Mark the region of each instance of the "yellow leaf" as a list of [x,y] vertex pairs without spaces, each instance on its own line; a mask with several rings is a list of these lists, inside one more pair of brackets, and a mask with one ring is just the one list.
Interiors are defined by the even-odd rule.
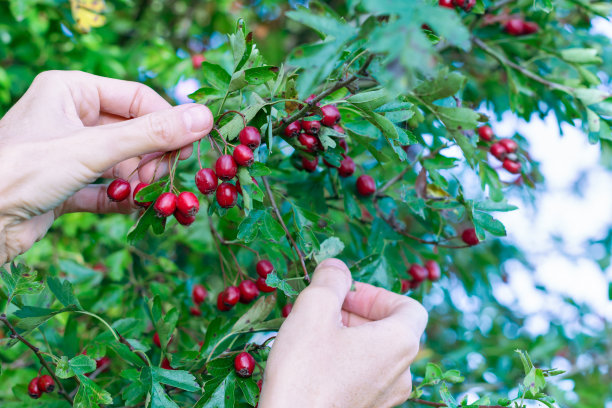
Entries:
[[92,27],[99,27],[104,25],[106,21],[106,17],[100,14],[105,8],[105,4],[104,0],[70,0],[72,13],[74,19],[79,30],[80,31],[86,33],[90,31]]

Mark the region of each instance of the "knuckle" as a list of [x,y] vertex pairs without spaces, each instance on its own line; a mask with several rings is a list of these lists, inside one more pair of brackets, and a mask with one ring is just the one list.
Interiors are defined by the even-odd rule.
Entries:
[[173,141],[173,137],[172,124],[168,119],[158,115],[151,114],[146,116],[145,116],[147,132],[155,145],[159,146],[160,148],[164,147],[168,145]]
[[137,117],[138,113],[142,111],[142,107],[145,102],[150,99],[158,97],[157,93],[149,87],[141,83],[133,82],[135,86],[136,90],[133,97],[129,110],[129,117]]
[[44,71],[39,73],[35,78],[33,83],[40,85],[51,83],[59,79],[63,74],[63,72],[58,70],[50,70],[48,71]]

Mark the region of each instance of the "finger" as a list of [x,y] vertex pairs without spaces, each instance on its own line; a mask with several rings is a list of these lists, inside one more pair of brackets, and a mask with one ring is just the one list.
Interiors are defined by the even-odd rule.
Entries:
[[[133,203],[132,194],[125,200],[120,202],[114,202],[109,199],[107,195],[107,185],[101,185],[97,184],[87,186],[77,192],[67,200],[63,204],[59,209],[59,215],[68,213],[81,212],[87,212],[103,214],[110,213],[115,213],[128,214],[134,211],[138,207]],[[139,181],[135,180],[130,183],[133,191]]]
[[104,112],[100,112],[99,114],[98,121],[95,125],[97,126],[111,124],[126,121],[124,120],[128,120],[124,117]]
[[127,179],[135,172],[141,160],[138,158],[131,158],[114,166],[102,174],[103,179],[104,178],[114,179],[118,178]]
[[393,407],[400,406],[408,400],[412,391],[412,376],[409,367],[400,375],[392,385],[388,388],[383,397],[383,401],[378,406]]
[[342,315],[342,322],[344,326],[349,327],[355,327],[371,322],[371,320],[365,318],[359,315],[349,312],[345,311],[347,310],[343,310],[341,311]]
[[[144,156],[142,159],[139,170],[139,178],[148,183],[158,180],[167,174],[169,169],[169,164],[172,160],[169,161],[167,155],[161,156],[165,153],[159,152],[155,152]],[[190,157],[193,152],[193,145],[182,146],[180,150],[179,160],[185,160]]]

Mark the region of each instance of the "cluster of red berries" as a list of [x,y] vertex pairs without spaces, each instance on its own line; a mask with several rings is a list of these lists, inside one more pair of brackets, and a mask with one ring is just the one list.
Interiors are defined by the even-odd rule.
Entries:
[[439,6],[453,9],[457,7],[461,8],[467,12],[469,12],[476,4],[476,0],[439,0],[438,2]]
[[238,286],[229,286],[219,293],[217,299],[217,308],[221,311],[229,311],[239,302],[245,304],[249,303],[259,296],[260,292],[269,293],[274,292],[276,289],[266,284],[266,277],[274,271],[274,267],[270,261],[266,260],[260,260],[256,265],[256,271],[259,277],[255,282],[247,279],[242,281]]
[[431,260],[425,262],[424,266],[417,264],[412,264],[408,270],[408,274],[411,276],[412,280],[402,279],[401,282],[401,289],[402,293],[406,292],[410,289],[415,289],[419,287],[421,283],[427,279],[433,282],[439,280],[441,276],[441,272],[438,262]]
[[504,25],[504,30],[509,34],[515,36],[519,36],[532,34],[538,32],[540,27],[537,23],[525,21],[521,18],[515,17],[507,20]]
[[[521,171],[521,164],[518,160],[516,152],[518,149],[518,145],[514,140],[506,138],[497,141],[491,144],[489,151],[492,155],[503,163],[504,169],[513,174],[519,174]],[[480,139],[486,142],[492,142],[494,139],[494,135],[492,129],[486,125],[479,128],[478,132]]]
[[36,399],[40,398],[43,393],[51,393],[55,388],[54,379],[49,375],[41,375],[43,376],[36,377],[31,380],[28,386],[28,394],[32,399]]
[[204,286],[200,284],[195,284],[192,289],[192,298],[194,305],[190,307],[189,311],[191,315],[196,316],[201,316],[202,312],[199,306],[204,302],[207,297],[208,293]]

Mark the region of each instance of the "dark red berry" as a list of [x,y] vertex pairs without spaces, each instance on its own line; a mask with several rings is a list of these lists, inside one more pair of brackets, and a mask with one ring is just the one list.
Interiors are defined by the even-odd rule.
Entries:
[[155,202],[154,207],[155,211],[159,217],[167,217],[173,214],[176,209],[177,200],[177,196],[171,192],[167,192],[160,195]]
[[302,129],[308,134],[313,136],[317,136],[319,133],[321,126],[321,122],[314,120],[310,121],[306,120],[302,120]]
[[227,182],[223,182],[217,189],[216,194],[216,198],[219,205],[223,208],[229,208],[233,207],[236,203],[237,199],[237,190],[236,186]]
[[298,138],[299,143],[304,147],[307,151],[312,152],[316,150],[319,142],[317,138],[311,135],[305,133],[301,133]]
[[[239,194],[242,194],[242,190],[239,179],[238,181],[237,179],[236,184],[236,188]],[[252,180],[254,184],[258,186],[258,183],[255,178],[252,177]]]
[[243,144],[239,144],[241,145],[236,146],[233,153],[233,157],[236,163],[240,166],[248,167],[252,165],[254,161],[254,157],[253,152],[249,147]]
[[182,212],[177,209],[174,213],[174,216],[178,223],[184,226],[189,226],[195,222],[196,218],[195,216],[190,216],[186,215]]
[[208,294],[208,293],[206,289],[203,285],[199,284],[195,284],[192,289],[192,299],[194,303],[199,305],[200,304],[204,302]]
[[53,378],[49,375],[42,375],[38,380],[38,387],[41,392],[45,392],[48,393],[52,392],[55,388],[55,384]]
[[30,382],[28,386],[28,395],[33,399],[38,399],[41,395],[42,393],[39,387],[38,382],[39,378],[35,376]]
[[414,279],[409,281],[411,290],[412,289],[416,289],[421,285],[422,281],[414,280]]
[[258,388],[261,393],[263,382],[263,381],[261,378],[257,383]]
[[256,128],[251,126],[247,126],[240,131],[239,136],[239,140],[241,144],[246,146],[252,150],[256,149],[260,145],[261,141],[261,136],[259,130]]
[[217,300],[217,308],[221,311],[229,311],[234,306],[230,305],[226,305],[224,302],[224,292],[220,292],[218,295]]
[[484,126],[483,126],[478,129],[478,133],[481,140],[488,141],[492,141],[494,135],[493,131],[491,127],[487,125],[486,125]]
[[223,292],[222,301],[225,305],[230,307],[230,308],[237,304],[240,298],[240,291],[237,287],[233,286],[228,286]]
[[130,194],[131,190],[131,186],[130,186],[129,182],[123,179],[116,179],[110,183],[107,189],[107,195],[110,200],[115,202],[119,202],[124,200],[128,198]]
[[182,192],[178,195],[176,207],[178,211],[179,211],[185,215],[192,217],[196,215],[199,210],[199,202],[197,196],[191,192],[186,191]]
[[376,184],[374,180],[371,176],[367,175],[361,175],[357,180],[356,184],[358,193],[362,196],[369,196],[373,194],[376,190]]
[[425,262],[425,268],[427,269],[428,273],[428,279],[431,281],[436,281],[440,279],[441,275],[441,273],[439,265],[436,261],[430,260],[429,260]]
[[505,159],[503,163],[503,167],[509,172],[513,174],[518,174],[522,171],[521,170],[522,167],[520,162],[514,161],[509,159]]
[[533,22],[524,22],[523,33],[524,34],[526,35],[531,34],[538,32],[540,28],[538,24]]
[[203,194],[210,194],[216,190],[218,184],[218,180],[217,176],[213,170],[209,168],[205,168],[200,170],[196,174],[195,179],[195,183],[199,191]]
[[428,272],[426,268],[422,266],[417,264],[412,264],[408,272],[412,279],[413,280],[421,282],[425,280],[428,276]]
[[202,313],[201,309],[197,306],[191,306],[189,309],[190,314],[193,316],[201,316],[202,314]]
[[282,317],[287,318],[291,311],[294,304],[288,303],[281,309],[281,313]]
[[101,369],[101,371],[107,371],[111,363],[111,359],[109,357],[105,356],[101,358],[96,360],[96,367],[97,369]]
[[504,28],[507,33],[514,36],[518,36],[523,34],[525,29],[523,20],[519,18],[511,18],[505,23]]
[[348,153],[348,145],[345,139],[340,139],[338,143],[338,145],[346,152],[344,153]]
[[310,160],[303,156],[302,161],[302,168],[306,171],[311,173],[315,171],[318,165],[319,160],[316,156],[313,160]]
[[454,7],[453,0],[439,0],[439,6],[449,8],[454,9]]
[[503,160],[507,154],[508,152],[504,146],[499,142],[497,142],[490,146],[490,153],[499,160]]
[[404,293],[408,291],[411,287],[411,281],[406,279],[402,279],[401,282],[401,293]]
[[474,228],[469,228],[463,231],[461,236],[463,241],[467,244],[471,246],[477,245],[480,242],[477,236],[476,232]]
[[264,278],[265,279],[268,275],[274,271],[274,267],[272,263],[268,260],[264,260],[257,261],[256,267],[256,271],[259,276]]
[[255,359],[249,353],[245,352],[241,352],[235,357],[234,362],[234,367],[237,375],[241,377],[246,378],[250,377],[253,373],[255,366]]
[[514,140],[510,139],[501,139],[498,143],[502,145],[506,150],[509,153],[513,153],[518,150],[518,145]]
[[345,134],[345,132],[344,128],[342,128],[339,124],[335,124],[333,127],[334,130],[339,133],[344,134]]
[[205,59],[204,55],[200,54],[195,54],[191,56],[192,65],[194,69],[200,69],[203,63],[206,59]]
[[338,169],[339,175],[342,177],[348,177],[352,175],[354,173],[355,169],[355,164],[351,157],[347,156],[348,155],[343,155],[343,160],[342,160],[339,168]]
[[291,138],[299,136],[300,133],[302,129],[302,125],[300,120],[291,123],[285,128],[284,133],[286,137]]
[[162,361],[161,366],[163,369],[170,370],[174,370],[174,368],[172,368],[168,359],[169,358],[164,358]]
[[246,304],[250,303],[253,300],[259,295],[259,290],[254,282],[250,280],[245,280],[240,283],[238,287],[240,292],[240,302]]
[[135,188],[133,192],[133,199],[135,204],[142,207],[148,207],[153,203],[151,202],[141,202],[135,199],[139,191],[148,186],[149,186],[149,184],[140,182]]
[[341,117],[340,113],[338,109],[335,105],[327,105],[320,107],[323,114],[323,117],[320,123],[325,126],[332,127],[340,121]]
[[153,342],[157,347],[161,348],[161,344],[159,336],[157,332],[156,332],[153,337]]
[[229,180],[235,177],[237,173],[237,165],[234,159],[231,155],[222,155],[217,159],[215,167],[215,172],[218,178],[222,180]]
[[267,293],[274,292],[276,289],[273,287],[268,286],[266,283],[266,279],[262,277],[261,277],[257,279],[256,284],[257,288],[262,292]]

